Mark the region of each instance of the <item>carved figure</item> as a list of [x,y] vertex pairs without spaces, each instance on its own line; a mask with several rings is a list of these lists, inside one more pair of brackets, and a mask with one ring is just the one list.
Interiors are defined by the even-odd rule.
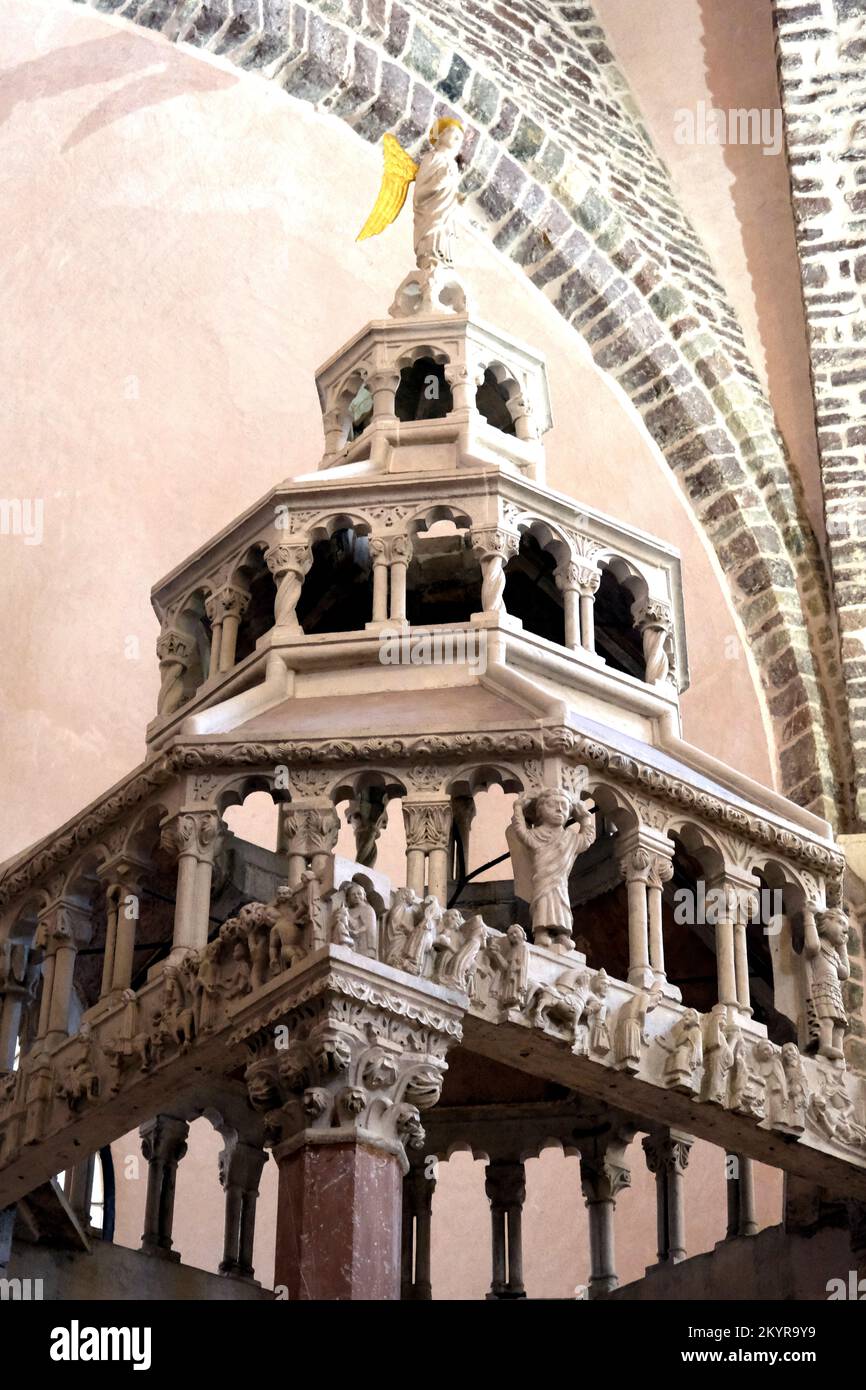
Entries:
[[821,1089],[812,1095],[807,1106],[807,1112],[810,1119],[826,1137],[859,1150],[866,1149],[866,1128],[857,1120],[854,1104],[847,1092],[843,1070],[825,1074]]
[[759,1117],[763,1112],[764,1088],[763,1078],[753,1065],[748,1045],[742,1035],[737,1032],[733,1046],[734,1057],[731,1074],[730,1089],[730,1108],[740,1113]]
[[180,968],[168,963],[164,969],[163,1007],[154,1015],[158,1030],[155,1041],[157,1055],[161,1056],[165,1041],[169,1038],[178,1045],[182,1053],[187,1052],[195,1036],[195,1017],[192,1002]]
[[384,961],[388,964],[397,965],[402,957],[408,935],[413,931],[419,914],[420,900],[414,890],[408,887],[400,887],[395,890],[390,908],[385,917],[382,951]]
[[528,825],[527,816],[531,799],[525,794],[515,802],[511,829],[514,839],[528,851],[531,886],[531,910],[533,937],[536,945],[553,946],[564,951],[573,949],[572,931],[573,917],[568,894],[568,878],[575,859],[595,841],[595,825],[591,810],[585,802],[557,789],[546,788],[535,798],[532,813],[533,825]]
[[703,1050],[700,1015],[693,1009],[688,1009],[682,1017],[673,1027],[668,1038],[659,1038],[659,1045],[668,1053],[664,1068],[665,1084],[671,1088],[690,1092],[694,1090],[694,1072],[703,1064]]
[[590,976],[588,971],[573,969],[560,974],[555,984],[540,984],[534,992],[529,1007],[529,1018],[534,1026],[545,1028],[551,1025],[569,1029],[574,1048],[578,1047],[580,1036],[579,1029],[585,1006],[590,994]]
[[528,985],[529,951],[526,934],[521,926],[514,924],[507,929],[504,944],[499,942],[499,952],[504,964],[504,975],[499,990],[499,1001],[503,1009],[523,1009],[526,1004]]
[[788,1127],[795,1132],[802,1132],[805,1126],[805,1117],[809,1096],[809,1089],[804,1070],[802,1057],[796,1043],[790,1042],[783,1045],[781,1051],[781,1058],[787,1085],[788,1102],[786,1119]]
[[375,959],[378,957],[378,923],[375,911],[369,902],[364,887],[353,882],[343,885],[343,889],[348,917],[348,928],[354,947],[359,953]]
[[289,969],[306,954],[304,931],[298,920],[298,914],[294,900],[296,890],[283,885],[277,891],[275,904],[269,909],[268,920],[270,925],[269,940],[269,971],[272,976]]
[[378,234],[394,221],[403,207],[410,183],[414,181],[414,247],[417,270],[410,273],[401,284],[390,311],[393,316],[402,316],[412,312],[431,313],[447,308],[462,312],[465,308],[465,294],[452,273],[456,210],[461,176],[458,157],[464,138],[462,122],[446,116],[436,121],[429,131],[430,146],[417,165],[390,133],[383,136],[384,173],[376,204],[358,236],[362,240]]
[[439,932],[439,926],[441,919],[441,909],[437,900],[430,895],[422,900],[420,919],[405,938],[405,945],[398,962],[400,968],[408,972],[419,976],[423,975],[433,944]]
[[223,982],[223,993],[228,1000],[244,996],[252,990],[252,978],[250,962],[246,945],[243,941],[237,940],[232,947],[231,967]]
[[610,990],[610,982],[606,970],[602,969],[590,979],[590,993],[585,1006],[585,1015],[589,1028],[588,1046],[591,1053],[603,1055],[610,1051],[612,1044],[607,1021],[608,1013],[608,998]]
[[804,915],[805,934],[803,952],[808,968],[807,1018],[810,1030],[820,1055],[832,1060],[842,1059],[844,1055],[842,1044],[848,1021],[842,997],[842,983],[849,978],[850,970],[847,947],[848,933],[848,918],[838,908],[815,912],[807,911]]
[[454,978],[454,961],[463,944],[462,930],[464,925],[463,914],[456,908],[446,909],[442,916],[439,933],[433,944],[435,954],[434,977],[444,983],[452,982]]
[[645,1029],[647,1014],[656,1007],[662,997],[660,988],[654,986],[652,990],[639,990],[621,1006],[617,1016],[614,1040],[614,1059],[617,1066],[624,1070],[636,1072],[639,1068],[643,1049],[648,1041]]
[[775,1127],[784,1126],[787,1118],[788,1098],[787,1076],[783,1065],[781,1053],[769,1040],[761,1039],[755,1045],[754,1056],[764,1083],[764,1109],[767,1123]]
[[727,1101],[729,1078],[734,1062],[734,1051],[729,1040],[726,1028],[726,1007],[722,1005],[715,1005],[707,1019],[704,1045],[705,1067],[705,1099],[710,1102],[724,1106]]
[[338,905],[334,910],[331,920],[330,939],[332,944],[353,947],[355,943],[351,931],[349,909],[344,903]]

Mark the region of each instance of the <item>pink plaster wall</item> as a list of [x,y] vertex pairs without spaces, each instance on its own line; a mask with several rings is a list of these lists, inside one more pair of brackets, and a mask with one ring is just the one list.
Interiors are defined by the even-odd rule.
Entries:
[[801,477],[813,526],[822,533],[823,514],[808,353],[785,149],[765,156],[760,145],[731,143],[724,145],[677,143],[677,110],[697,110],[699,101],[721,110],[754,109],[781,114],[773,41],[771,0],[669,0],[644,7],[635,0],[594,0],[595,8],[617,60],[627,78],[656,149],[669,167],[680,203],[698,231],[743,328],[752,361],[767,390],[791,459]]
[[[80,808],[138,761],[158,688],[149,585],[276,481],[314,465],[322,437],[312,369],[369,318],[382,315],[411,258],[408,218],[380,239],[357,246],[353,239],[378,186],[380,156],[337,120],[295,103],[275,88],[60,0],[0,0],[0,159],[7,181],[0,216],[6,256],[0,294],[4,496],[44,501],[43,544],[0,535],[5,601],[1,611],[3,704],[9,721],[0,809],[0,853],[12,854]],[[774,777],[761,699],[716,562],[640,421],[546,301],[478,234],[468,233],[462,255],[482,316],[507,326],[547,354],[556,426],[547,437],[550,483],[679,547],[683,555],[693,686],[683,702],[686,737],[764,782]],[[548,1154],[531,1164],[527,1267],[540,1290],[564,1294],[585,1276],[585,1240],[572,1244],[567,1223],[583,1223],[574,1161]],[[486,1204],[455,1162],[441,1171],[436,1253],[441,1293],[477,1291],[486,1280]],[[179,1182],[176,1243],[189,1263],[215,1269],[222,1239],[215,1135],[199,1122]],[[626,1200],[621,1247],[636,1233],[633,1274],[652,1258],[649,1179],[641,1177]],[[137,1245],[141,1230],[143,1178],[120,1176],[117,1239]],[[267,1278],[273,1241],[274,1175],[270,1164],[264,1178],[257,1260]],[[120,1157],[139,1152],[132,1135],[114,1147]],[[696,1249],[720,1232],[699,1222]],[[722,691],[727,720],[717,720]]]

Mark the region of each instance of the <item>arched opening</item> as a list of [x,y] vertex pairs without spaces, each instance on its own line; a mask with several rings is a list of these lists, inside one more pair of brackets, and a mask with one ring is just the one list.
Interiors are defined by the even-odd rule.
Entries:
[[360,437],[372,419],[374,406],[373,397],[365,382],[363,381],[348,404],[348,433],[347,442],[352,442]]
[[666,970],[668,981],[680,989],[684,1005],[708,1014],[718,1001],[718,972],[716,956],[716,927],[712,909],[707,911],[707,892],[723,866],[716,850],[702,844],[696,827],[688,826],[679,834],[674,833],[673,876],[663,889],[663,912]]
[[328,536],[313,543],[313,562],[305,580],[297,608],[298,621],[306,635],[362,630],[372,616],[372,566],[368,536],[359,533],[347,519],[347,524],[339,526]]
[[476,407],[488,424],[505,434],[515,437],[516,431],[515,424],[507,405],[510,394],[517,389],[516,384],[504,376],[504,369],[499,368],[499,374],[492,366],[485,369],[483,378],[476,391]]
[[606,664],[616,670],[643,680],[646,672],[641,634],[635,625],[631,607],[637,596],[636,588],[645,586],[644,582],[619,575],[614,565],[602,563],[601,578],[594,602],[595,651],[604,658]]
[[407,571],[407,619],[412,626],[427,627],[439,624],[452,624],[468,622],[473,614],[481,609],[481,569],[470,543],[467,518],[457,519],[443,518],[434,522],[414,537],[412,558]]
[[453,410],[453,398],[451,388],[445,377],[444,365],[427,356],[422,356],[400,370],[400,381],[395,396],[395,413],[399,421],[406,422],[444,418]]
[[210,674],[210,660],[212,629],[206,610],[206,596],[204,590],[197,590],[184,601],[174,621],[171,625],[190,639],[190,658],[182,673],[182,693],[177,704],[182,705],[190,700]]
[[746,937],[753,1016],[767,1027],[770,1040],[781,1045],[792,1040],[805,1048],[809,1040],[805,1035],[798,1037],[798,1019],[802,1011],[804,925],[803,916],[806,899],[802,885],[793,883],[782,865],[772,861],[756,873],[760,885],[757,918],[746,924]]
[[519,551],[509,562],[505,570],[504,604],[508,614],[520,620],[526,630],[562,646],[565,640],[565,626],[562,596],[557,587],[554,575],[558,560],[529,530],[521,534]]
[[257,642],[274,624],[274,604],[276,592],[276,583],[265,562],[262,549],[252,552],[239,568],[233,581],[249,592],[249,600],[238,629],[235,654],[235,663],[242,661],[254,651]]

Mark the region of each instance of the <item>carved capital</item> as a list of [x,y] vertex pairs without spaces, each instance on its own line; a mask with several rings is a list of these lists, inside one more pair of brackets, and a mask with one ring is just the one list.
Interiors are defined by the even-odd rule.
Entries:
[[654,866],[654,856],[643,847],[639,845],[628,850],[618,858],[620,869],[626,882],[638,881],[648,883]]
[[601,576],[598,569],[572,561],[567,561],[559,565],[554,572],[555,581],[560,591],[565,592],[570,590],[575,591],[584,596],[593,596],[599,588]]
[[230,584],[226,584],[209,595],[205,601],[205,611],[212,624],[216,625],[224,621],[228,617],[235,617],[240,619],[246,611],[251,597],[248,592]]
[[270,573],[278,580],[288,573],[292,573],[302,577],[307,574],[312,565],[313,557],[311,547],[304,543],[293,543],[281,542],[269,548],[265,553],[265,560]]
[[632,614],[636,627],[642,632],[648,628],[654,628],[662,630],[668,635],[672,633],[673,627],[670,606],[661,600],[648,598],[644,598],[635,601],[632,607]]
[[525,1165],[518,1161],[493,1161],[487,1164],[485,1172],[485,1192],[493,1211],[506,1213],[512,1210],[521,1209],[525,1201],[526,1193]]
[[420,1113],[438,1103],[445,1074],[447,1049],[461,1034],[458,1011],[436,999],[424,1000],[420,983],[404,993],[390,982],[379,983],[345,965],[335,963],[304,988],[282,1013],[272,1041],[263,1046],[261,1031],[252,1031],[248,1040],[252,1058],[244,1073],[252,1106],[264,1114],[268,1145],[284,1152],[303,1143],[345,1141],[372,1144],[398,1154],[407,1170],[406,1149],[420,1149],[425,1139]]
[[219,816],[213,811],[181,813],[161,826],[161,846],[178,857],[189,855],[201,861],[212,861],[218,849],[220,824]]
[[686,1136],[667,1132],[654,1132],[645,1136],[642,1142],[648,1169],[654,1175],[664,1171],[681,1175],[685,1172],[689,1159],[693,1141]]
[[404,800],[403,809],[407,849],[419,849],[428,852],[439,849],[447,850],[450,836],[452,815],[450,801],[409,802]]
[[187,1121],[169,1115],[161,1114],[140,1126],[139,1131],[143,1156],[148,1163],[159,1163],[174,1166],[186,1155],[189,1126]]
[[287,853],[308,856],[316,854],[333,852],[338,840],[340,825],[339,817],[330,802],[323,805],[303,808],[289,804],[283,811],[281,826]]
[[189,635],[181,632],[177,629],[169,627],[163,630],[157,640],[156,647],[156,654],[161,665],[170,664],[186,669],[192,660],[193,650],[193,642]]
[[477,557],[481,562],[497,558],[506,564],[519,550],[520,539],[517,533],[502,527],[492,527],[473,528],[471,532],[471,542]]

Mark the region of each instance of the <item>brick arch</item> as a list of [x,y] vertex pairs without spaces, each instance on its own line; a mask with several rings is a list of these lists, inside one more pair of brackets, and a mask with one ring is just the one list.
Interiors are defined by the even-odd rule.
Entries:
[[467,210],[500,250],[511,257],[589,345],[596,363],[624,388],[677,477],[718,556],[763,679],[786,795],[837,821],[841,786],[850,786],[847,741],[836,720],[843,703],[821,559],[769,404],[748,358],[739,324],[638,117],[590,6],[552,4],[547,0],[438,0],[433,17],[413,0],[83,0],[94,8],[126,18],[273,79],[289,93],[339,115],[371,143],[391,129],[408,149],[418,149],[434,113],[456,112],[467,124],[464,183]]

